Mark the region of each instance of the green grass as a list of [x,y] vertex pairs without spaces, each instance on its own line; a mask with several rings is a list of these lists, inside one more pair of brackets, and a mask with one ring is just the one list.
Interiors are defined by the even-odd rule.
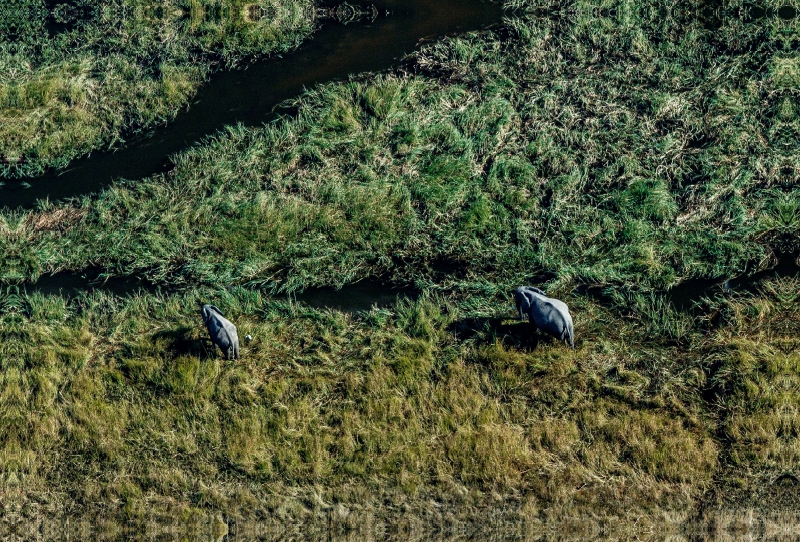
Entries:
[[[0,42],[0,112],[0,174],[13,177],[37,176],[47,169],[62,169],[73,159],[97,149],[120,146],[131,135],[169,121],[185,105],[217,66],[233,67],[248,60],[293,49],[311,33],[314,24],[312,4],[305,1],[266,1],[246,3],[240,0],[155,3],[133,0],[99,3],[73,2],[91,16],[51,38],[38,22],[48,17],[48,11],[35,0],[24,0],[16,6],[22,20],[8,22],[21,33],[20,37]],[[252,19],[250,6],[258,7],[270,16]]]
[[[260,129],[229,128],[203,145],[178,155],[172,173],[115,187],[94,198],[24,214],[19,232],[26,276],[99,264],[111,274],[142,274],[160,282],[221,285],[253,284],[286,291],[380,276],[390,282],[454,282],[454,275],[438,271],[461,268],[460,282],[473,285],[487,280],[506,287],[534,276],[554,276],[552,284],[560,290],[584,281],[640,288],[664,288],[691,277],[730,277],[766,264],[776,238],[791,239],[797,230],[797,198],[780,190],[782,151],[752,131],[766,130],[760,94],[769,94],[772,82],[755,75],[730,77],[722,88],[708,71],[733,69],[740,58],[707,60],[712,51],[707,34],[696,28],[671,37],[675,42],[647,43],[645,29],[606,19],[602,58],[583,51],[589,30],[579,22],[566,28],[548,20],[517,18],[507,24],[513,40],[485,34],[447,40],[417,53],[409,64],[424,75],[389,74],[311,89],[296,100],[297,115]],[[775,129],[795,118],[789,103],[784,119],[772,121]],[[75,217],[56,226],[48,215]],[[55,229],[36,228],[43,221]]]
[[[548,525],[574,517],[630,529],[669,524],[716,510],[797,506],[772,482],[796,478],[797,279],[766,281],[755,294],[727,294],[701,300],[693,313],[680,312],[669,302],[668,288],[694,278],[727,278],[768,268],[780,252],[797,252],[800,201],[793,187],[796,171],[791,59],[778,52],[793,27],[776,19],[750,27],[733,18],[712,33],[690,12],[617,2],[602,6],[574,3],[565,17],[540,17],[532,10],[514,13],[502,30],[446,39],[414,53],[401,70],[313,88],[289,103],[298,112],[260,129],[231,128],[177,156],[171,173],[115,186],[94,197],[2,215],[0,276],[10,289],[2,313],[2,468],[8,486],[38,514],[101,515],[128,519],[209,517],[272,518],[287,524],[319,520],[356,529],[371,523],[460,522],[488,516]],[[14,286],[51,272],[98,269],[111,276],[141,276],[159,285],[185,287],[180,293],[119,298],[96,293],[74,299],[14,294]],[[575,321],[576,350],[548,340],[532,341],[526,325],[513,322],[509,289],[532,282],[569,303]],[[311,309],[287,296],[315,286],[341,286],[376,277],[388,286],[415,285],[422,298],[356,314]],[[212,299],[253,340],[238,362],[223,362],[205,341],[196,306]],[[603,304],[579,293],[581,284],[601,285],[609,295]],[[739,525],[729,512],[717,524]]]

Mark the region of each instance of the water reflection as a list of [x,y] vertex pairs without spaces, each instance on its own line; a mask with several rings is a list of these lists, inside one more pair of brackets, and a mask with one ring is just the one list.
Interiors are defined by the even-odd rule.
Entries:
[[567,519],[560,525],[553,525],[547,528],[534,524],[528,525],[497,522],[487,525],[450,525],[441,530],[428,527],[401,534],[392,529],[392,520],[376,522],[374,517],[363,518],[364,522],[371,521],[372,525],[326,531],[323,525],[301,532],[273,520],[261,522],[236,522],[231,520],[192,524],[170,524],[144,523],[135,526],[118,524],[109,519],[78,520],[63,524],[33,525],[16,529],[0,529],[0,535],[17,535],[11,540],[34,540],[43,542],[93,539],[106,542],[129,540],[134,541],[183,542],[189,540],[207,542],[276,542],[280,541],[371,542],[653,542],[786,542],[797,540],[796,532],[800,524],[800,518],[797,513],[769,514],[755,513],[751,510],[725,509],[710,515],[706,524],[684,524],[655,533],[644,530],[620,530],[611,525],[601,525],[590,520]]

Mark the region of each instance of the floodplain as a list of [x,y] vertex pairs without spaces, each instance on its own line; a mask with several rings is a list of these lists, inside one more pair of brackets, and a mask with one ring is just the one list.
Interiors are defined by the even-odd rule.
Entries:
[[[503,19],[492,26],[419,44],[392,66],[299,89],[261,125],[231,125],[171,156],[168,168],[145,177],[120,180],[73,199],[39,200],[29,208],[10,207],[0,212],[0,302],[0,487],[4,525],[40,526],[70,519],[74,535],[101,523],[111,534],[195,532],[205,536],[490,539],[780,537],[800,527],[800,348],[800,198],[797,153],[800,19],[792,6],[725,1],[720,4],[608,1],[553,3],[511,0],[503,5]],[[516,320],[510,290],[529,283],[568,303],[575,322],[575,350]],[[197,309],[211,301],[253,341],[242,344],[240,360],[224,360],[208,340]],[[42,161],[14,173],[66,167],[66,161]],[[211,40],[206,58],[229,58],[220,42]],[[295,33],[269,51],[303,46]],[[86,146],[67,146],[70,159],[88,152]],[[25,138],[31,149],[45,149],[44,141]]]

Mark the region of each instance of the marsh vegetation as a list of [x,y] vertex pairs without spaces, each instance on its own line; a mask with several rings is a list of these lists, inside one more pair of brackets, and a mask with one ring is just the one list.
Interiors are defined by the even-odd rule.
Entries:
[[[187,518],[223,512],[229,518],[276,518],[289,523],[322,516],[356,530],[364,517],[464,521],[490,510],[533,523],[580,516],[634,529],[659,524],[677,525],[720,507],[796,507],[797,467],[798,279],[790,275],[764,280],[754,292],[724,292],[699,300],[693,312],[677,310],[664,292],[696,277],[723,280],[771,267],[779,254],[799,251],[800,196],[797,192],[796,22],[772,15],[750,26],[737,3],[724,4],[715,19],[699,9],[650,4],[576,2],[564,7],[513,1],[504,27],[427,44],[393,71],[314,87],[287,104],[295,112],[259,129],[232,127],[176,157],[174,171],[113,187],[93,197],[3,214],[1,277],[8,286],[3,312],[3,485],[35,514],[100,513],[138,520],[156,514]],[[543,337],[537,343],[515,317],[509,290],[530,282],[568,303],[575,322],[575,351]],[[24,293],[24,284],[48,273],[102,269],[108,276],[135,276],[182,291],[118,297],[91,291],[76,298]],[[368,279],[416,289],[418,297],[355,313],[312,307],[292,297],[308,288],[350,285]],[[196,303],[211,298],[253,343],[242,346],[240,361],[223,362],[204,338]],[[587,283],[604,291],[603,301],[579,293]]]

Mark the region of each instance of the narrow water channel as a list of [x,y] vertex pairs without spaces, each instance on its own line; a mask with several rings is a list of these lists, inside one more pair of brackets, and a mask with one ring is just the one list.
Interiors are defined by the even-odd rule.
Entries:
[[[329,308],[351,313],[370,310],[372,306],[389,306],[402,297],[414,299],[419,295],[419,291],[411,287],[399,288],[376,279],[370,279],[347,285],[340,289],[328,287],[309,289],[299,294],[291,295],[291,299],[319,309]],[[710,297],[727,292],[756,292],[761,282],[766,279],[782,277],[794,277],[800,275],[800,253],[781,254],[774,267],[750,275],[727,279],[690,279],[679,284],[664,293],[676,309],[683,311],[694,311],[698,302],[705,297]],[[181,291],[181,287],[159,286],[137,277],[114,277],[107,279],[100,278],[101,268],[74,273],[68,272],[42,276],[36,283],[25,283],[20,285],[24,292],[72,297],[87,291],[97,290],[120,296],[127,296],[142,292],[169,294]],[[611,303],[611,298],[604,287],[585,283],[574,290],[575,294],[590,297],[602,303]]]
[[[784,253],[779,255],[776,265],[770,268],[748,275],[730,278],[699,278],[686,280],[663,292],[668,300],[678,311],[694,312],[703,298],[713,298],[717,295],[726,293],[745,292],[756,293],[762,281],[775,278],[794,277],[800,275],[800,253]],[[608,293],[610,288],[601,285],[589,284],[579,285],[574,291],[575,294],[588,296],[601,303],[612,304],[612,298]]]
[[148,137],[137,138],[116,152],[96,152],[86,158],[75,161],[65,170],[30,179],[1,179],[0,202],[8,208],[30,208],[40,199],[58,200],[95,193],[118,179],[137,179],[168,170],[170,166],[169,156],[232,124],[241,123],[246,126],[259,126],[273,118],[275,106],[317,84],[344,79],[354,74],[387,70],[425,41],[484,28],[500,23],[504,13],[501,4],[482,0],[378,0],[375,4],[380,14],[373,22],[344,24],[328,21],[297,51],[250,65],[247,69],[220,72],[201,88],[191,105],[167,126],[157,129]]
[[682,282],[666,292],[668,299],[679,310],[692,310],[695,304],[705,297],[712,297],[716,294],[727,292],[755,292],[761,282],[766,279],[785,277],[794,277],[800,274],[800,265],[798,267],[799,253],[784,253],[779,255],[777,263],[774,267],[752,274],[728,279],[692,279]]
[[[346,285],[339,289],[330,287],[310,288],[299,294],[283,295],[274,295],[275,299],[288,299],[305,304],[315,309],[332,309],[351,314],[363,311],[369,311],[373,306],[382,307],[392,305],[402,298],[415,299],[420,293],[412,287],[398,288],[373,279]],[[94,269],[76,273],[68,272],[42,276],[35,284],[23,283],[20,290],[28,294],[59,295],[71,298],[87,292],[98,291],[122,297],[135,295],[139,293],[152,293],[171,294],[179,292],[182,288],[156,285],[136,277],[113,277],[105,280],[100,277],[101,269]]]

